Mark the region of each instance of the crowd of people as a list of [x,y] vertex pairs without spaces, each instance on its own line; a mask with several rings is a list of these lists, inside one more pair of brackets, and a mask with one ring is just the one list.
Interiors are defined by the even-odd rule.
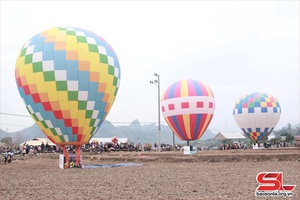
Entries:
[[[82,150],[86,152],[95,152],[102,153],[100,152],[120,151],[158,151],[158,146],[155,142],[153,146],[149,143],[145,143],[142,145],[141,143],[125,142],[119,142],[121,143],[115,142],[104,142],[106,143],[95,141],[93,141],[84,145],[83,144]],[[161,151],[169,151],[173,150],[173,145],[167,144],[161,144]],[[176,145],[176,150],[180,150],[181,147],[178,145]]]

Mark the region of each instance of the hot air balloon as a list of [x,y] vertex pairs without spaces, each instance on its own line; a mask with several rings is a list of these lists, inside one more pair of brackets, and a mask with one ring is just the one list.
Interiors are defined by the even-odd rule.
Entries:
[[209,87],[205,84],[197,80],[190,80],[180,80],[170,85],[165,91],[162,96],[161,103],[161,107],[163,116],[168,125],[181,140],[187,140],[188,145],[190,141],[199,139],[203,134],[212,120],[215,108],[215,99],[213,93]]
[[241,129],[248,138],[256,142],[263,142],[269,135],[277,124],[280,118],[281,112],[281,108],[279,103],[276,98],[269,94],[256,92],[249,94],[243,96],[238,99],[234,106],[233,113],[234,118],[236,122]]
[[80,146],[87,143],[96,132],[107,116],[113,104],[117,94],[120,82],[120,68],[118,59],[116,54],[110,45],[102,38],[90,31],[74,27],[56,27],[44,31],[34,36],[26,42],[20,51],[16,61],[15,76],[17,85],[20,95],[24,102],[28,111],[34,120],[47,137],[54,143],[62,146],[66,160],[66,165],[68,165],[68,153],[66,149],[66,145],[73,145],[77,146],[76,157],[76,164],[80,164]]

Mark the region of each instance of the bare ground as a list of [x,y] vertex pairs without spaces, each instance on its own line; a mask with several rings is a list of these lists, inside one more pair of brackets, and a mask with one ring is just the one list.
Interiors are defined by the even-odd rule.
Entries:
[[[300,148],[295,148],[280,149],[246,150],[212,151],[199,151],[193,155],[184,155],[180,152],[106,152],[100,155],[83,153],[83,163],[86,167],[90,164],[104,164],[133,163],[144,164],[140,166],[89,169],[85,168],[59,169],[59,154],[53,154],[24,156],[15,156],[15,160],[9,164],[0,163],[1,178],[0,183],[0,200],[43,199],[71,200],[100,199],[258,199],[272,199],[272,198],[255,197],[255,190],[258,185],[256,175],[261,172],[283,172],[283,183],[287,185],[297,185],[292,196],[283,199],[300,199]],[[276,196],[273,199],[282,199]]]

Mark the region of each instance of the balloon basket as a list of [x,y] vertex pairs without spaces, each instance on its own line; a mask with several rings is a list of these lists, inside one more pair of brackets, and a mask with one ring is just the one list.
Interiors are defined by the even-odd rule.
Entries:
[[76,162],[77,164],[76,159],[76,154],[69,154],[69,159],[67,163],[65,157],[63,154],[60,154],[59,157],[59,168],[63,169],[74,168],[83,168],[82,161],[82,155],[80,155],[80,160],[77,165]]
[[197,152],[197,146],[184,146],[183,148],[184,152],[183,150],[184,154],[196,154]]

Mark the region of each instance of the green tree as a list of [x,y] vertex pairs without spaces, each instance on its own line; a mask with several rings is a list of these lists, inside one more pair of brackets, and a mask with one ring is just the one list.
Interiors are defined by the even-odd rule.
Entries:
[[11,145],[12,143],[12,138],[10,137],[5,137],[3,138],[2,138],[0,142],[2,142],[6,144]]

